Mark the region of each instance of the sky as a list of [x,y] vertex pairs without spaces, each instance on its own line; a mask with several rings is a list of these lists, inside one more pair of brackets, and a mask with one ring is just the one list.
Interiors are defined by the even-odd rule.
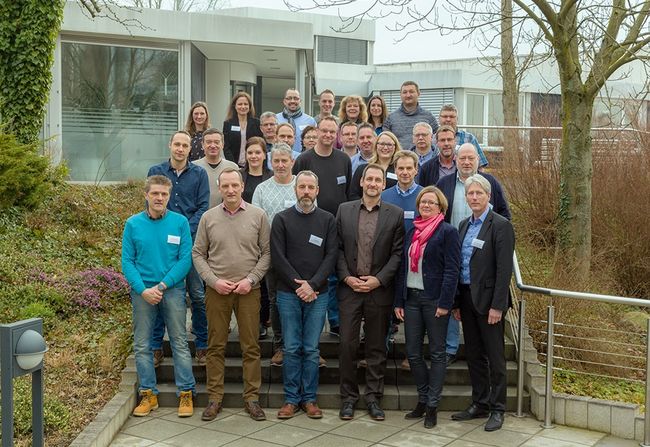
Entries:
[[[386,19],[378,19],[376,23],[376,32],[374,52],[374,64],[385,63],[454,59],[476,57],[480,56],[479,51],[473,47],[471,42],[461,39],[460,35],[448,36],[441,36],[438,32],[432,31],[410,33],[402,42],[395,42],[401,35],[385,28],[394,25],[396,20],[403,20],[407,17],[405,12],[398,16],[394,15]],[[283,0],[228,0],[229,6],[235,7],[251,6],[284,10],[288,10]],[[358,8],[362,8],[371,2],[365,0],[356,0],[354,5],[346,6],[342,13],[348,13]],[[308,11],[320,14],[337,15],[337,8],[329,8],[320,10]],[[415,0],[414,5],[423,8],[431,5],[431,0]],[[291,0],[292,4],[303,5],[313,4],[308,0]]]

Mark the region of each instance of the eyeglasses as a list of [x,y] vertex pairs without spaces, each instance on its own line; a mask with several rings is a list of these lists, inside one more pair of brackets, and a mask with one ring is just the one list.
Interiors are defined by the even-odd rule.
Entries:
[[288,96],[284,98],[286,99],[284,100],[291,100],[300,101],[300,97],[298,96]]
[[379,147],[392,148],[396,146],[394,143],[378,142],[377,145]]
[[436,205],[434,206],[439,206],[441,205],[437,202],[430,200],[421,200],[420,203],[422,205],[427,205],[431,206]]

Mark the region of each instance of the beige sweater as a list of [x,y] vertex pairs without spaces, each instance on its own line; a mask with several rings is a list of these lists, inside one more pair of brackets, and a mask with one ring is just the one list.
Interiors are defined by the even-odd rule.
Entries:
[[236,282],[248,277],[255,281],[254,288],[258,287],[270,264],[270,227],[265,212],[257,207],[246,203],[246,210],[239,210],[236,214],[231,215],[225,211],[222,203],[204,213],[199,224],[192,253],[194,265],[200,276],[210,288],[215,288],[215,284],[218,279],[223,279]]
[[239,169],[238,165],[222,157],[220,163],[213,169],[210,165],[204,157],[193,162],[194,164],[203,167],[208,174],[210,193],[210,199],[209,208],[213,208],[222,202],[222,198],[218,188],[218,177],[221,172],[227,168]]

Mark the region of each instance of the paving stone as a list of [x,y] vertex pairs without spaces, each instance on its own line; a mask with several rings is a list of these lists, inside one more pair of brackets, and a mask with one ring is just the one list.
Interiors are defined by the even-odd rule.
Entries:
[[339,447],[364,447],[372,445],[372,442],[363,441],[356,439],[335,435],[329,433],[325,433],[302,444],[301,447],[330,447],[334,446]]
[[588,426],[588,402],[592,399],[578,396],[573,396],[569,399],[567,399],[565,406],[565,424],[572,427],[587,428]]
[[558,440],[559,439],[553,439],[540,436],[537,436],[530,439],[521,445],[521,447],[584,447],[584,444],[578,444],[574,442]]
[[593,445],[596,447],[639,447],[639,442],[631,439],[622,439],[618,437],[610,436],[606,436]]
[[190,431],[169,439],[165,440],[165,443],[175,446],[184,447],[194,447],[198,446],[213,447],[219,447],[230,442],[237,440],[239,436],[211,430],[204,429],[200,427],[198,427]]
[[611,434],[614,436],[625,439],[634,439],[635,435],[635,429],[634,425],[635,419],[636,405],[622,405],[618,406],[613,406],[611,414]]
[[338,417],[338,413],[331,410],[324,410],[322,419],[311,419],[307,417],[305,413],[301,413],[291,419],[281,422],[285,425],[293,426],[313,430],[324,432],[327,432],[346,423]]
[[476,425],[467,423],[442,419],[438,418],[438,424],[432,429],[425,428],[423,424],[423,419],[416,424],[408,428],[410,430],[433,434],[446,437],[453,439],[456,439],[475,429]]
[[192,426],[170,421],[165,421],[165,423],[160,423],[160,420],[154,418],[141,424],[136,425],[123,431],[123,433],[156,441],[163,441],[179,434],[184,433],[192,429]]
[[520,445],[531,437],[529,434],[516,432],[504,429],[502,429],[492,432],[486,432],[483,426],[481,426],[468,433],[463,435],[461,439],[494,446],[518,446]]
[[440,446],[444,446],[450,443],[453,439],[429,433],[425,433],[417,431],[407,430],[403,430],[382,441],[383,444],[385,444],[397,447],[419,447],[430,446],[435,447]]
[[231,415],[213,421],[203,426],[203,428],[232,434],[242,436],[246,436],[252,433],[256,432],[274,425],[274,422],[270,421],[253,421],[250,417],[239,414]]
[[120,433],[113,440],[111,444],[112,447],[146,447],[151,445],[155,443],[155,441],[133,436]]
[[514,431],[533,435],[543,430],[540,421],[530,418],[518,418],[510,415],[506,415],[504,422],[503,428],[510,431]]
[[611,423],[612,419],[611,410],[611,403],[595,399],[588,402],[588,429],[607,433],[611,433]]
[[282,424],[277,424],[273,426],[254,433],[247,437],[263,441],[267,441],[282,445],[291,446],[296,446],[301,444],[322,434],[322,433],[314,430],[310,430],[297,427],[292,427],[291,431],[286,429],[288,428]]
[[593,445],[602,438],[604,437],[604,433],[595,432],[577,428],[562,426],[557,426],[553,429],[545,430],[538,435],[542,437],[565,441],[572,442],[584,445]]
[[330,433],[362,440],[365,441],[378,442],[400,431],[400,428],[382,423],[375,423],[363,420],[353,420],[330,432]]

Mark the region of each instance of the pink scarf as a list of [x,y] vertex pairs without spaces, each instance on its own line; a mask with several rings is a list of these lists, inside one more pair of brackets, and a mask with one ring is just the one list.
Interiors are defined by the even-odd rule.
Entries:
[[415,231],[412,240],[409,252],[411,260],[410,267],[411,271],[417,273],[418,269],[419,260],[422,255],[423,248],[426,244],[437,228],[444,219],[444,215],[441,213],[425,220],[419,215],[414,221]]

